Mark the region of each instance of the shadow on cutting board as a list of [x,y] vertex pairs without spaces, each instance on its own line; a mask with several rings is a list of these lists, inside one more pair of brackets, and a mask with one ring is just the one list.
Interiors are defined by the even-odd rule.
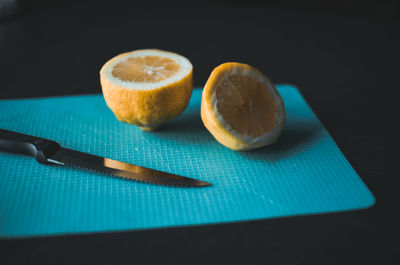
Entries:
[[182,116],[177,119],[171,121],[160,127],[156,132],[164,133],[185,134],[196,133],[202,131],[206,131],[206,129],[201,119],[200,112],[200,108],[198,112],[192,111],[188,113],[184,113]]
[[240,152],[243,156],[249,159],[258,160],[262,160],[275,161],[283,159],[293,155],[306,149],[310,146],[311,147],[318,137],[319,133],[322,130],[313,126],[306,121],[302,122],[297,121],[295,122],[288,121],[285,125],[282,133],[275,143],[249,152]]
[[[255,160],[274,161],[280,160],[297,153],[312,145],[318,137],[319,133],[322,131],[320,127],[310,121],[293,117],[288,117],[281,135],[276,142],[268,146],[251,151],[238,152],[244,157]],[[197,111],[192,110],[192,111],[184,113],[181,117],[166,124],[157,131],[155,133],[160,137],[174,138],[178,140],[182,139],[182,141],[188,136],[194,144],[202,144],[207,143],[220,145],[207,130],[203,124],[200,115],[200,106]],[[221,144],[221,148],[224,148]]]

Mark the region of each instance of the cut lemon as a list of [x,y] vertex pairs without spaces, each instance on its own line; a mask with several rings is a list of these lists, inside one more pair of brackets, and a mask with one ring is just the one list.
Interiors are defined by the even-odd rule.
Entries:
[[235,150],[250,150],[271,144],[278,138],[282,131],[285,119],[285,111],[283,102],[278,92],[271,81],[258,70],[246,64],[236,63],[224,63],[213,70],[203,90],[201,105],[201,117],[204,124],[217,141],[229,148]]
[[143,130],[153,130],[182,113],[187,106],[191,95],[193,86],[192,75],[192,65],[188,59],[175,53],[152,49],[144,49],[121,54],[108,61],[102,68],[100,72],[100,78],[103,94],[108,107],[113,111],[118,120],[139,126]]

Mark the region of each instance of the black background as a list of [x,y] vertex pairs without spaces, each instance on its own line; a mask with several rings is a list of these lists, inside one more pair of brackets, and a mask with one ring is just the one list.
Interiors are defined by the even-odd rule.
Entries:
[[358,173],[377,198],[373,208],[357,211],[247,222],[142,231],[0,240],[0,264],[134,264],[229,264],[399,264],[398,221],[398,174],[393,167],[397,161],[398,110],[400,27],[397,1],[327,1],[325,5],[317,1],[249,1],[157,2],[112,1],[22,1],[17,15],[0,20],[0,96],[4,99],[79,94],[100,93],[99,71],[104,62],[119,53],[141,48],[157,48],[176,52],[187,56],[194,66],[195,86],[202,87],[214,67],[226,61],[239,61],[255,66],[277,83],[289,83],[297,85],[304,96]]

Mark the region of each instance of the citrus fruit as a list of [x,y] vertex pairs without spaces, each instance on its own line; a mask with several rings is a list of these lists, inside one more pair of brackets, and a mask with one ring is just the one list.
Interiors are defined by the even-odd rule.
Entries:
[[205,126],[218,142],[231,149],[236,150],[250,150],[271,144],[278,138],[282,131],[285,119],[285,111],[283,102],[278,92],[271,81],[263,74],[256,69],[246,64],[238,63],[224,63],[213,70],[203,90],[201,105],[201,117]]
[[109,60],[102,68],[100,72],[100,79],[103,93],[106,103],[118,119],[118,120],[139,126],[142,130],[152,131],[164,123],[178,116],[187,106],[193,89],[192,72],[193,74],[192,65],[188,59],[175,53],[154,49],[143,49],[121,54]]

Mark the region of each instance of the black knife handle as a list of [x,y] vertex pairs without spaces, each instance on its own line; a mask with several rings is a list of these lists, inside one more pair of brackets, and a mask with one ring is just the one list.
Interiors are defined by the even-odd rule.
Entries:
[[58,143],[53,141],[41,138],[23,134],[10,131],[2,129],[0,129],[0,150],[3,151],[21,154],[29,155],[35,157],[37,161],[43,164],[47,164],[47,158],[57,151],[61,147]]

